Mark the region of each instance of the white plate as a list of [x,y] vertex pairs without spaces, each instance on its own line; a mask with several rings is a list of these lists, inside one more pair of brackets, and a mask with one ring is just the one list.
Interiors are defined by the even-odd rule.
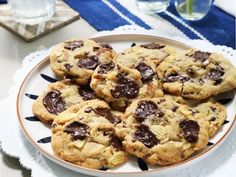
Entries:
[[[17,107],[18,119],[22,129],[28,139],[42,154],[56,163],[74,171],[95,176],[134,176],[153,176],[183,167],[188,166],[197,161],[207,156],[216,149],[229,133],[233,126],[236,119],[235,117],[236,111],[235,107],[236,103],[236,98],[226,105],[228,114],[226,122],[216,136],[210,140],[209,146],[189,158],[183,162],[165,167],[155,166],[148,166],[148,171],[142,171],[135,157],[131,158],[126,164],[118,168],[106,171],[96,170],[80,167],[65,161],[55,156],[51,147],[50,140],[51,132],[49,126],[34,119],[31,108],[37,94],[39,96],[49,83],[50,79],[45,79],[45,75],[52,78],[56,78],[49,66],[49,59],[46,58],[33,68],[25,78],[20,88],[17,99]],[[133,42],[137,44],[142,43],[154,42],[154,41],[170,45],[180,50],[188,49],[191,46],[169,39],[149,35],[125,34],[115,35],[101,36],[93,39],[99,42],[106,42],[111,44],[116,51],[121,51],[126,48],[130,47]],[[204,50],[204,46],[202,46],[201,50]],[[231,61],[235,65],[236,65],[235,61]]]

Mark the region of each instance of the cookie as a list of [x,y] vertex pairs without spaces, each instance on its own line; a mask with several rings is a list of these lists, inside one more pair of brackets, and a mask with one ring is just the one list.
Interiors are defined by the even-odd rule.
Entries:
[[139,99],[135,101],[126,109],[124,121],[116,126],[116,130],[117,134],[122,141],[124,148],[125,146],[126,151],[136,156],[144,159],[148,163],[152,165],[168,165],[180,162],[186,159],[195,152],[204,148],[207,144],[209,139],[207,130],[208,122],[203,118],[204,114],[198,113],[192,114],[193,111],[188,106],[180,104],[168,98],[160,97],[161,98],[143,99]]
[[207,129],[209,136],[209,137],[213,137],[218,131],[222,126],[227,116],[227,114],[225,106],[216,101],[214,98],[212,98],[204,100],[199,100],[183,99],[182,97],[170,95],[165,95],[166,98],[171,99],[172,99],[180,104],[184,104],[190,107],[193,112],[193,114],[197,113],[201,113],[204,114],[204,118],[209,124],[208,128]]
[[88,86],[84,86],[78,85],[69,80],[61,80],[63,81],[58,81],[54,83],[49,84],[47,88],[37,99],[34,103],[32,107],[32,111],[34,115],[40,119],[42,121],[47,123],[51,123],[55,118],[58,114],[62,112],[71,106],[78,103],[97,98],[97,96],[93,90]]
[[119,112],[111,111],[109,106],[106,102],[98,100],[93,100],[85,102],[72,106],[58,116],[54,121],[52,127],[52,147],[55,153],[61,158],[67,161],[77,165],[95,169],[112,168],[120,165],[127,161],[129,155],[125,152],[121,142],[116,135],[114,126],[118,123],[121,122],[123,114]]
[[[156,93],[158,89],[158,84],[157,75],[155,71],[155,67],[150,63],[146,61],[141,61],[141,60],[136,63],[134,61],[134,67],[125,66],[118,63],[111,62],[104,64],[99,65],[92,76],[90,85],[92,89],[96,92],[96,94],[103,98],[108,102],[112,102],[121,107],[132,101],[133,99],[140,98],[152,97]],[[159,93],[162,94],[162,92]]]
[[158,43],[156,42],[152,42],[154,43],[149,43],[138,45],[136,45],[130,48],[125,50],[123,53],[124,54],[131,54],[135,56],[140,59],[149,60],[153,61],[156,66],[160,63],[167,57],[171,54],[174,53],[175,53],[175,49],[167,45]]
[[165,92],[176,94],[185,98],[198,99],[205,99],[211,96],[216,95],[222,92],[228,91],[236,87],[236,70],[234,66],[226,59],[221,55],[214,53],[204,52],[192,49],[190,50],[171,55],[162,62],[157,68],[158,74],[162,81],[162,86]]
[[74,79],[77,83],[82,84],[86,84],[89,80],[94,71],[99,64],[112,60],[115,53],[112,48],[109,44],[101,43],[99,44],[94,41],[90,40],[71,40],[62,43],[56,46],[52,51],[50,55],[50,64],[52,69],[56,75],[62,78],[66,77],[69,78]]

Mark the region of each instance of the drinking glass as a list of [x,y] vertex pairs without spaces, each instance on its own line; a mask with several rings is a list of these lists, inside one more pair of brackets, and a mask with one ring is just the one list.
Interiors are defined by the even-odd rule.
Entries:
[[137,3],[138,8],[147,13],[153,14],[151,13],[157,13],[165,11],[169,5],[170,1],[171,0],[136,0],[136,5]]
[[202,19],[208,12],[210,9],[212,4],[212,0],[175,0],[175,3],[176,9],[180,16],[185,19],[193,21]]
[[9,0],[10,8],[11,6],[11,11],[16,21],[20,22],[21,23],[32,25],[38,24],[46,21],[50,19],[53,15],[55,11],[55,0]]

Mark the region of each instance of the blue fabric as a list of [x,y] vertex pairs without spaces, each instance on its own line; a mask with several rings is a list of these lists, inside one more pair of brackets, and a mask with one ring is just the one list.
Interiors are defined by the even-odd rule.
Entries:
[[[209,13],[202,19],[198,21],[192,21],[182,20],[197,31],[214,44],[223,45],[229,46],[235,49],[235,17],[226,13],[220,9],[213,5]],[[160,16],[169,21],[178,28],[182,31],[189,37],[192,39],[198,39],[199,37],[197,36],[188,29],[178,22],[174,20],[170,17],[164,13],[161,13]],[[175,8],[173,0],[172,0],[170,5],[167,10],[175,15],[179,17],[179,16]]]
[[[211,42],[215,44],[229,46],[235,49],[235,17],[228,14],[213,5],[208,15],[201,20],[192,22],[181,19],[191,27],[197,31]],[[78,11],[83,18],[89,22],[92,26],[98,30],[111,30],[117,27],[122,25],[126,25],[130,24],[128,21],[120,16],[101,0],[64,0],[67,4],[71,6],[74,10]],[[139,18],[130,12],[123,6],[115,0],[109,0],[108,2],[112,4],[115,8],[132,21],[138,25],[143,27],[147,29],[151,29],[149,25],[143,22],[143,20]],[[198,39],[198,36],[183,25],[175,20],[164,13],[159,14],[165,19],[174,25],[180,30],[186,34],[189,38],[194,39]],[[174,0],[171,0],[170,6],[168,7],[168,11],[175,15],[179,17],[174,5]]]
[[111,30],[122,25],[126,25],[131,24],[122,18],[111,9],[104,3],[100,0],[88,0],[90,1],[84,0],[65,0],[65,2],[75,10],[79,12],[82,18],[83,18],[92,26],[96,29],[99,30]]
[[7,3],[7,0],[0,0],[0,4],[3,4]]

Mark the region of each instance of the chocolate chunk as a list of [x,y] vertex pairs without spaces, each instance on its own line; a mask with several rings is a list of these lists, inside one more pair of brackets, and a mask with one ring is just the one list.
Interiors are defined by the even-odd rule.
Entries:
[[78,67],[79,65],[80,67],[92,70],[96,69],[96,67],[97,67],[99,63],[98,58],[98,57],[94,55],[92,56],[85,56],[85,58],[83,58],[79,59],[78,63]]
[[84,140],[86,137],[87,132],[89,128],[86,124],[81,123],[77,121],[75,121],[65,127],[64,132],[69,133],[71,134],[73,142],[74,141],[75,141],[79,139],[80,140]]
[[182,129],[184,134],[184,138],[189,142],[192,143],[196,143],[198,140],[198,135],[200,128],[197,122],[192,120],[182,120],[179,124],[180,128]]
[[69,72],[70,70],[73,66],[67,63],[68,64],[64,64],[65,67]]
[[98,72],[100,74],[105,74],[109,71],[110,71],[115,68],[115,64],[112,62],[108,62],[110,63],[107,63],[99,65]]
[[158,111],[158,107],[155,102],[151,101],[140,101],[139,100],[138,105],[135,111],[135,117],[138,122],[142,122],[146,119],[147,119],[148,116],[152,115],[156,115]]
[[220,78],[216,80],[214,84],[214,85],[218,85],[222,83],[223,79],[221,78]]
[[216,108],[212,106],[210,106],[210,108],[214,113],[216,110]]
[[165,47],[165,45],[154,43],[148,43],[150,44],[146,44],[140,45],[141,47],[149,49],[160,49]]
[[43,104],[49,113],[57,115],[59,113],[60,113],[66,109],[65,107],[65,103],[60,96],[61,94],[61,92],[57,90],[49,92],[46,95],[43,99]]
[[175,104],[171,110],[174,112],[176,112],[176,110],[180,107],[177,106]]
[[173,73],[171,74],[165,78],[163,80],[164,84],[166,82],[174,82],[178,81],[185,82],[189,80],[190,78],[186,76],[182,76],[177,73]]
[[192,55],[195,60],[195,61],[199,61],[203,62],[208,59],[211,53],[207,52],[198,51],[194,51],[196,52]]
[[111,45],[107,43],[104,42],[100,43],[97,44],[104,48],[111,49],[113,49]]
[[216,119],[216,117],[213,117],[209,120],[211,121],[215,121]]
[[110,137],[111,139],[110,138],[111,143],[112,146],[118,150],[123,151],[124,150],[121,140],[120,142],[120,138],[119,140],[118,137],[114,135],[110,135],[112,136]]
[[118,73],[116,77],[117,77],[117,85],[116,85],[114,90],[111,90],[111,93],[114,98],[120,98],[124,97],[129,99],[133,99],[133,98],[137,97],[139,90],[139,86],[132,80],[127,78],[122,74]]
[[151,67],[147,65],[143,62],[141,62],[135,67],[141,74],[141,79],[143,83],[147,83],[152,81],[152,80],[155,75],[155,73]]
[[88,86],[82,86],[82,84],[79,88],[79,95],[83,97],[83,100],[91,100],[97,98],[97,96],[95,92]]
[[101,48],[99,47],[93,47],[93,52],[95,52]]
[[156,103],[160,104],[165,102],[167,100],[165,99],[161,99]]
[[75,40],[73,41],[65,42],[65,44],[64,48],[70,50],[74,50],[74,49],[82,47],[84,44],[85,43],[81,40]]
[[194,78],[196,73],[195,70],[191,69],[193,68],[188,68],[186,71],[186,72],[190,77]]
[[159,143],[160,142],[153,133],[149,130],[148,126],[144,125],[145,124],[140,124],[137,128],[137,130],[133,135],[134,138],[139,141],[143,143],[146,147],[150,148]]
[[224,71],[213,69],[212,69],[208,72],[207,77],[209,78],[216,81],[217,80],[223,76],[224,75]]
[[108,108],[102,108],[98,107],[94,109],[93,109],[95,113],[99,115],[104,117],[113,124],[117,124],[121,122],[121,119],[117,116],[113,115]]

